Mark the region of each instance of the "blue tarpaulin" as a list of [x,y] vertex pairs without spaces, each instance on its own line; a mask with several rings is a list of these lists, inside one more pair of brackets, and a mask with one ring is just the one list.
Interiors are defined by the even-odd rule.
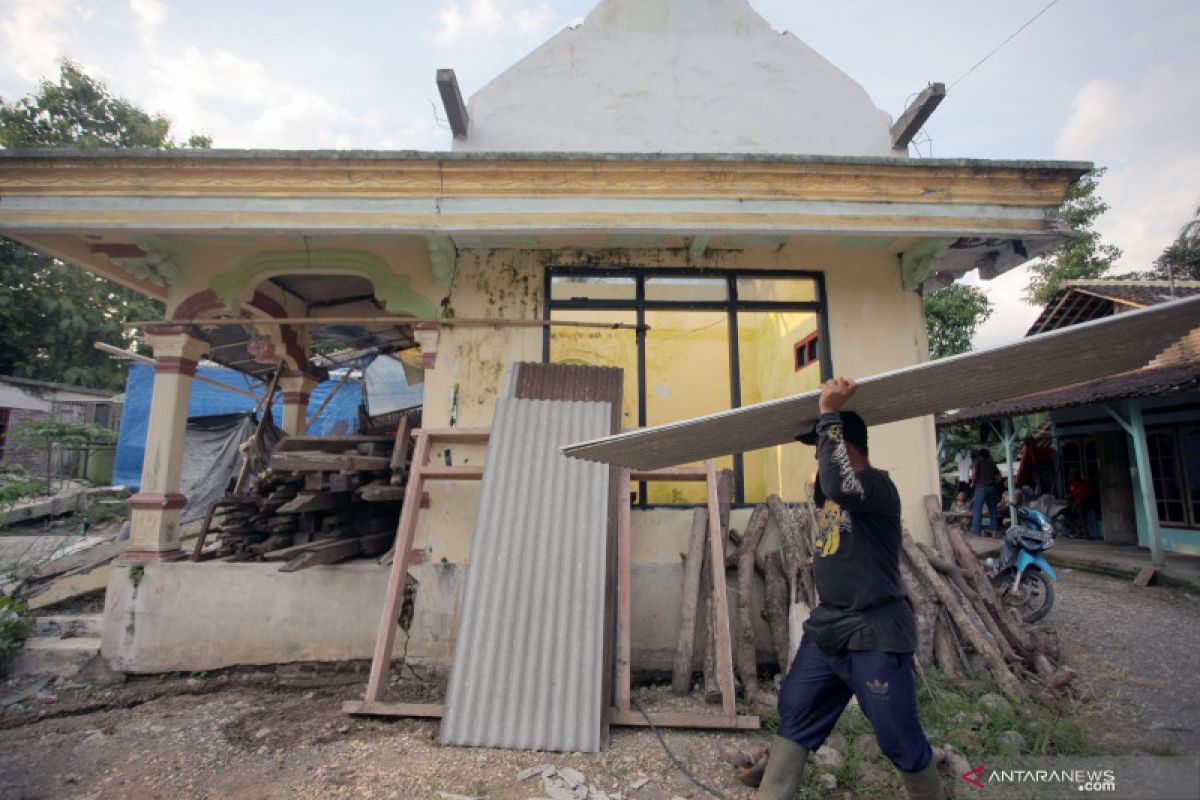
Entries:
[[[120,430],[116,450],[113,483],[125,485],[137,490],[140,484],[155,369],[149,364],[131,364],[128,376]],[[360,381],[351,378],[344,384],[308,430],[309,435],[355,433],[357,425],[359,406],[362,400],[362,390]],[[253,399],[198,381],[192,381],[188,412],[189,418],[252,412],[256,404]],[[261,382],[227,368],[202,366],[197,369],[197,375],[237,388],[261,394],[266,389]],[[336,378],[317,385],[310,398],[309,413],[315,411],[337,384]],[[282,411],[281,393],[277,393],[272,409],[275,425],[281,425]]]

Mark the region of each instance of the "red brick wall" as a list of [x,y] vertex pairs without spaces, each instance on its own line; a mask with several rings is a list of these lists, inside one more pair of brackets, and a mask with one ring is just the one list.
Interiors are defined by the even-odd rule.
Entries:
[[[29,473],[36,476],[45,475],[46,467],[46,453],[44,448],[15,448],[7,434],[3,450],[0,454],[0,462],[22,466]],[[13,408],[8,411],[8,431],[22,423],[43,421],[50,418],[50,414],[43,411]]]

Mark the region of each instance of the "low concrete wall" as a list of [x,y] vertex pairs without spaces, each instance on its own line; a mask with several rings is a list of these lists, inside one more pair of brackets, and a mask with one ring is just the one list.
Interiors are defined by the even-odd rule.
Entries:
[[[342,661],[371,658],[389,570],[368,561],[316,568],[289,574],[279,573],[276,563],[182,563],[146,564],[138,575],[131,566],[113,566],[108,582],[101,653],[114,668],[131,673],[208,670],[237,665],[254,665],[307,661]],[[634,672],[669,672],[673,663],[683,571],[681,564],[634,565],[632,575],[632,660]],[[416,608],[407,650],[409,661],[444,673],[452,661],[464,567],[447,563],[424,563],[409,571],[418,584]],[[761,581],[757,581],[754,612],[757,640],[763,645],[771,640],[761,617]],[[570,647],[571,631],[552,632]],[[403,632],[397,637],[396,654],[404,650]],[[769,652],[762,651],[759,659],[769,661]],[[731,584],[730,606],[736,595]]]

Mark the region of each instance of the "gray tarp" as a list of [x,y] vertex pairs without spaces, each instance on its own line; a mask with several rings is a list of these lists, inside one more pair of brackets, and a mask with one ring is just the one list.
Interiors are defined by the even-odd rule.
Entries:
[[[182,513],[181,523],[203,518],[210,504],[224,495],[238,475],[242,461],[239,446],[253,435],[256,424],[255,418],[249,413],[190,418],[187,424],[182,466],[181,491],[189,500]],[[269,453],[281,436],[269,419],[263,430],[263,442]]]

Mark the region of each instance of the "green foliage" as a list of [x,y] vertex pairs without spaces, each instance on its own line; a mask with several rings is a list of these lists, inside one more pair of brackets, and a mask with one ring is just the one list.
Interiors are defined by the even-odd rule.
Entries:
[[140,584],[144,576],[144,565],[136,564],[129,569],[128,575],[132,586],[136,589]]
[[92,343],[98,341],[135,349],[135,332],[122,326],[126,320],[161,318],[165,311],[163,304],[115,283],[36,252],[16,242],[0,237],[0,330],[4,331],[6,347],[0,348],[0,374],[119,391],[124,385],[126,365],[93,348]]
[[1200,205],[1195,209],[1195,218],[1185,225],[1178,236],[1155,261],[1150,277],[1163,280],[1173,278],[1177,280],[1200,280]]
[[929,343],[930,359],[937,359],[970,351],[972,337],[982,323],[993,314],[992,302],[979,287],[953,283],[925,294],[924,305]]
[[56,444],[78,446],[98,441],[112,441],[113,433],[108,429],[98,425],[69,421],[47,421],[23,423],[12,427],[9,432],[10,439],[32,446],[43,446]]
[[[0,144],[7,148],[30,147],[114,147],[173,148],[178,146],[170,136],[171,121],[161,114],[149,114],[122,98],[113,96],[104,84],[90,77],[76,64],[68,59],[60,61],[60,74],[57,84],[43,78],[36,94],[22,98],[10,104],[0,98]],[[190,147],[211,147],[211,137],[193,134],[186,144]]]
[[32,630],[34,623],[25,604],[17,602],[11,597],[0,594],[0,675],[6,674],[8,666],[18,648]]
[[0,531],[4,530],[7,524],[8,517],[15,505],[23,499],[36,497],[42,493],[44,485],[41,481],[31,478],[22,468],[12,465],[0,464]]
[[82,446],[95,442],[112,441],[114,432],[101,426],[70,421],[47,421],[23,423],[10,428],[8,436],[9,440],[21,446],[40,447],[46,451],[46,486],[51,488],[52,482],[51,468],[52,464],[51,454],[54,446]]
[[1096,219],[1108,210],[1109,206],[1097,195],[1098,181],[1104,175],[1105,169],[1095,169],[1085,175],[1069,189],[1059,213],[1075,235],[1030,266],[1032,274],[1024,295],[1025,302],[1035,305],[1046,305],[1059,290],[1065,281],[1079,279],[1096,279],[1106,277],[1123,252],[1118,247],[1104,243],[1094,227]]
[[[0,330],[4,331],[6,345],[0,349],[0,374],[106,389],[119,390],[124,384],[126,365],[95,350],[91,343],[98,341],[132,348],[135,333],[122,327],[126,320],[160,318],[164,312],[162,304],[122,286],[0,237]],[[152,115],[111,94],[104,85],[88,76],[74,62],[63,60],[57,84],[43,79],[36,93],[9,103],[0,97],[0,145],[7,147],[121,147],[174,148],[180,146],[171,138],[170,121],[162,115]],[[188,140],[187,147],[211,147],[211,137],[193,134]]]

